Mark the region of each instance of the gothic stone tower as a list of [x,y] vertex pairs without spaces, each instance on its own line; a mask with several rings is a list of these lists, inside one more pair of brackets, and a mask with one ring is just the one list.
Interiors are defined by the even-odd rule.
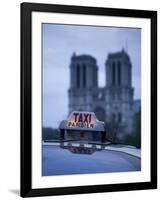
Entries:
[[127,134],[132,132],[133,110],[133,99],[132,76],[132,67],[130,59],[127,53],[123,49],[122,51],[114,53],[108,55],[105,65],[106,65],[106,83],[105,87],[101,88],[98,87],[98,69],[96,59],[89,55],[79,55],[73,54],[71,59],[70,70],[70,88],[68,92],[69,96],[69,113],[75,110],[84,111],[94,111],[98,119],[110,124],[112,122],[118,125],[120,129],[119,138],[123,138]]
[[123,50],[121,52],[113,53],[114,54],[109,54],[106,63],[106,90],[105,94],[106,114],[106,119],[108,122],[112,121],[119,125],[120,126],[120,130],[122,129],[119,136],[123,138],[125,133],[130,133],[132,132],[133,122],[133,94],[134,90],[132,87],[132,67],[130,59],[127,53]]
[[93,90],[98,87],[97,84],[97,68],[96,59],[91,56],[87,55],[83,55],[77,56],[74,53],[71,59],[70,70],[70,80],[69,99],[69,112],[72,112],[73,110],[84,111],[91,111],[93,108]]

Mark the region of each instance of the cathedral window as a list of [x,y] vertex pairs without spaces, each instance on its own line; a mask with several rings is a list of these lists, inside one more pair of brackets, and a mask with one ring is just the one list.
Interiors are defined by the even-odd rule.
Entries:
[[78,63],[76,72],[77,82],[77,88],[80,88],[80,65]]
[[112,85],[115,85],[115,62],[113,62],[112,65]]
[[112,115],[112,122],[114,123],[116,120],[116,116],[114,112]]
[[118,65],[118,85],[121,85],[121,64],[119,60]]
[[86,88],[86,66],[87,65],[83,64],[83,88]]
[[122,117],[121,113],[118,113],[118,123],[121,123],[122,119]]

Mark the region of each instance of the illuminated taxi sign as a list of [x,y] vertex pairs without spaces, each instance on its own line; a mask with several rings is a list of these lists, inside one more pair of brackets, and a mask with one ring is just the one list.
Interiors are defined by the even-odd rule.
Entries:
[[94,112],[78,111],[73,111],[67,119],[61,121],[59,126],[59,130],[77,130],[83,131],[81,130],[88,131],[95,131],[100,132],[105,131],[105,129],[104,122],[100,121],[96,118],[96,116]]
[[82,112],[72,112],[72,113],[69,118],[67,124],[68,127],[73,128],[88,128],[86,129],[90,128],[90,129],[94,128],[96,122],[96,118],[94,113]]

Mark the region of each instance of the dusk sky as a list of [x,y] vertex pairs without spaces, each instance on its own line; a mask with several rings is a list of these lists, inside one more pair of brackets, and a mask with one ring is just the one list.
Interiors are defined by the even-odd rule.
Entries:
[[100,87],[105,87],[105,62],[109,53],[121,51],[123,47],[129,55],[131,60],[132,66],[132,84],[134,88],[134,99],[140,99],[141,93],[141,51],[141,29],[124,28],[106,27],[83,26],[65,25],[47,24],[43,24],[43,93],[43,126],[57,128],[61,120],[65,119],[68,115],[68,95],[67,91],[69,88],[70,79],[69,72],[70,59],[74,51],[78,55],[83,54],[87,54],[92,56],[97,59],[97,64],[99,68],[98,75],[98,81]]

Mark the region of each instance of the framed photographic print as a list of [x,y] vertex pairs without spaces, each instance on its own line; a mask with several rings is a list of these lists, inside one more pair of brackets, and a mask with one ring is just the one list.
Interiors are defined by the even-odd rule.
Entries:
[[157,11],[134,10],[106,8],[26,3],[21,3],[21,10],[21,196],[25,197],[49,195],[56,195],[89,193],[149,189],[157,189]]

